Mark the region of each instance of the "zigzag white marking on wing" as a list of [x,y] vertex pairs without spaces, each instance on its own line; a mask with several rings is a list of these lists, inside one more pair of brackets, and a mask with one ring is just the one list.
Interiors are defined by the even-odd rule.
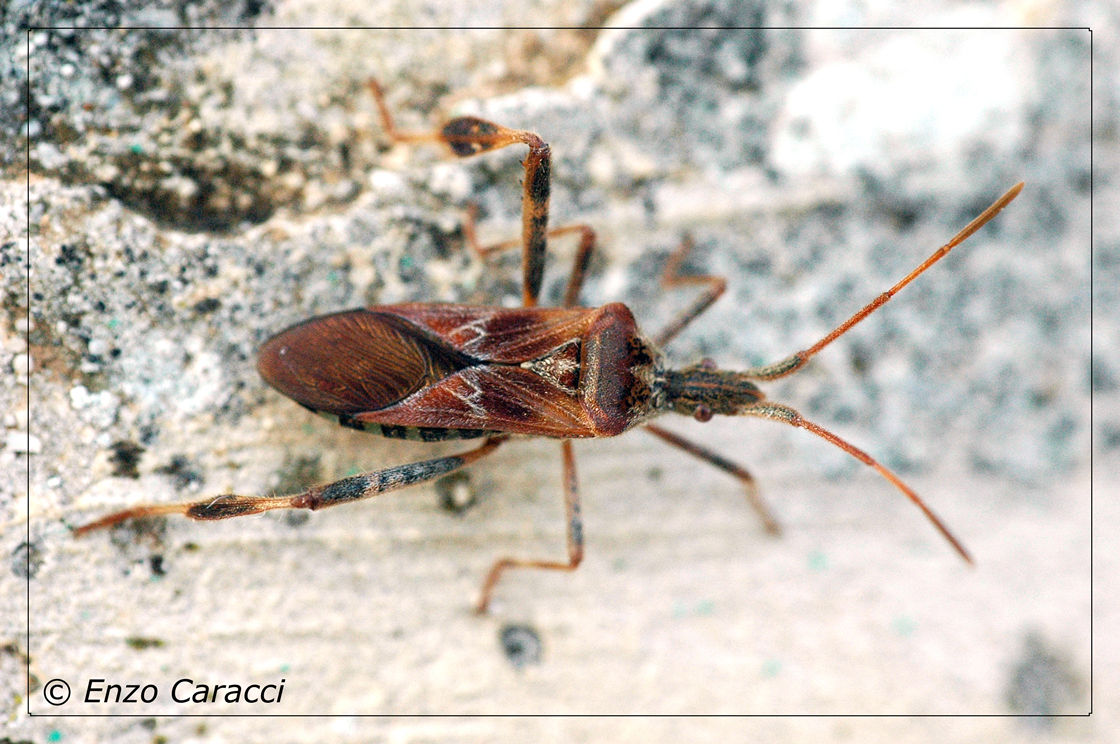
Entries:
[[[469,353],[474,353],[482,340],[486,338],[488,334],[486,323],[487,318],[483,316],[477,316],[469,322],[454,329],[449,337],[456,339],[463,349]],[[469,334],[468,338],[461,338]]]
[[486,417],[487,412],[478,400],[483,395],[477,379],[476,374],[473,374],[473,370],[465,370],[460,374],[460,378],[464,384],[470,388],[470,392],[464,395],[457,389],[453,390],[453,395],[464,403],[470,409],[472,414],[480,418]]

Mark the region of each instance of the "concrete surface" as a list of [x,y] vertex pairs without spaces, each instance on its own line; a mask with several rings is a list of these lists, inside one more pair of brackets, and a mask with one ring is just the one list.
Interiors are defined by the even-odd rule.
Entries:
[[[0,581],[15,610],[3,615],[1,667],[13,737],[37,741],[344,741],[654,741],[752,738],[774,741],[1106,741],[1117,702],[1116,646],[1099,638],[1090,688],[1090,474],[1098,494],[1116,493],[1120,424],[1120,325],[1107,309],[1093,317],[1097,353],[1090,364],[1090,281],[1098,308],[1115,307],[1119,248],[1115,206],[1117,63],[1096,37],[1096,274],[1090,279],[1089,32],[1082,30],[650,30],[653,25],[1114,25],[1088,5],[937,4],[924,9],[713,3],[555,4],[417,19],[405,4],[385,11],[290,1],[262,7],[192,5],[199,22],[251,25],[447,23],[629,26],[609,31],[403,31],[266,29],[165,34],[93,31],[33,36],[30,197],[31,255],[25,254],[27,181],[18,159],[6,161],[3,247],[5,446],[0,452],[3,539],[13,567]],[[913,267],[1016,180],[1028,182],[1022,196],[990,225],[796,376],[767,390],[894,467],[964,539],[978,563],[965,568],[914,508],[877,475],[812,436],[762,421],[661,422],[749,466],[786,530],[780,540],[765,537],[733,481],[640,433],[577,445],[588,557],[574,576],[516,572],[501,583],[489,618],[468,613],[483,573],[498,554],[562,555],[559,446],[547,440],[513,443],[467,472],[480,502],[459,516],[442,509],[430,486],[312,515],[274,514],[208,525],[178,519],[71,540],[67,528],[128,505],[283,490],[463,448],[387,441],[330,426],[265,387],[254,372],[254,349],[275,330],[320,312],[405,299],[517,302],[515,255],[484,268],[462,249],[461,216],[468,201],[479,203],[485,240],[517,233],[519,152],[454,163],[429,150],[390,146],[363,85],[369,75],[382,80],[402,127],[423,128],[450,109],[541,132],[554,149],[553,225],[584,220],[598,229],[602,248],[584,293],[588,305],[621,298],[652,331],[690,296],[657,288],[660,264],[687,231],[698,245],[687,267],[728,276],[729,293],[667,350],[681,364],[709,355],[726,367],[770,362],[812,342]],[[169,688],[182,677],[213,684],[286,682],[281,703],[177,706]],[[724,720],[630,719],[369,718],[389,714],[747,714],[784,717]],[[91,679],[156,686],[156,703],[82,703]],[[1097,581],[1116,575],[1115,553],[1102,549],[1119,521],[1114,501],[1096,499]],[[1117,621],[1116,594],[1097,584],[1097,631]],[[558,297],[569,250],[558,240],[545,294]],[[68,681],[74,697],[56,708],[46,701],[51,679]],[[24,319],[26,262],[31,262],[31,326]],[[29,655],[35,685],[25,700],[21,661]],[[331,719],[265,719],[260,714],[333,714]],[[23,631],[29,573],[31,638]]]

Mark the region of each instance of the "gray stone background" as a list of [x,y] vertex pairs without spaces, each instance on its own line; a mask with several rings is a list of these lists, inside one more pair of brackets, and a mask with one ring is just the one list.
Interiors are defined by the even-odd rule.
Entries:
[[[853,3],[541,2],[475,7],[288,3],[14,3],[6,9],[2,120],[16,146],[4,149],[1,360],[5,434],[0,456],[5,571],[0,681],[17,734],[39,741],[259,740],[272,725],[289,741],[469,741],[498,739],[651,741],[746,734],[767,740],[952,741],[1102,741],[1117,698],[1114,644],[1097,646],[1094,718],[1067,718],[657,720],[328,720],[144,718],[173,713],[419,713],[1078,714],[1089,709],[1090,467],[1098,495],[1115,491],[1120,432],[1115,185],[1118,83],[1116,55],[1098,33],[1117,19],[1090,4],[937,4],[901,9]],[[666,350],[680,364],[709,355],[728,368],[770,362],[814,341],[917,264],[1017,180],[1028,187],[996,220],[802,371],[768,390],[894,467],[955,529],[978,559],[968,570],[889,483],[814,437],[758,420],[663,422],[749,466],[786,529],[780,540],[763,535],[733,481],[640,433],[576,445],[585,509],[588,559],[575,575],[513,574],[500,585],[490,618],[467,611],[483,574],[496,554],[562,555],[558,446],[551,442],[514,443],[467,471],[480,503],[458,517],[440,508],[436,488],[423,487],[311,516],[278,513],[209,525],[180,520],[71,540],[67,527],[132,504],[283,490],[462,448],[391,442],[329,426],[267,388],[255,374],[254,350],[273,332],[313,314],[373,303],[426,300],[517,302],[517,256],[484,267],[462,248],[462,211],[477,202],[484,240],[517,234],[519,152],[454,162],[432,149],[392,146],[381,130],[364,80],[381,80],[402,127],[428,128],[445,112],[471,113],[539,132],[554,147],[553,223],[589,222],[601,237],[585,302],[627,301],[648,330],[663,324],[691,295],[657,287],[661,263],[686,232],[697,240],[687,268],[727,276],[729,293]],[[166,689],[184,675],[217,683],[287,680],[282,706],[174,706]],[[80,688],[92,677],[161,686],[155,705],[83,705]],[[508,624],[529,625],[542,641],[541,659],[515,665],[498,638]],[[266,26],[463,25],[572,26],[556,30],[310,30]],[[1089,30],[779,30],[794,26],[1090,26]],[[1096,500],[1097,578],[1115,575],[1116,557],[1099,550],[1118,521],[1114,503]],[[40,31],[23,30],[43,21],[89,25],[224,25],[241,29]],[[30,654],[35,713],[140,713],[143,717],[26,719],[22,665]],[[559,297],[570,247],[557,240],[545,295]],[[48,679],[68,680],[76,698],[53,710],[42,693]],[[1096,245],[1090,235],[1090,124],[1095,126]],[[1096,592],[1097,629],[1118,617],[1114,593]],[[1095,37],[1096,88],[1091,120],[1088,46]],[[32,636],[24,635],[28,574]],[[1090,364],[1090,285],[1096,302]]]

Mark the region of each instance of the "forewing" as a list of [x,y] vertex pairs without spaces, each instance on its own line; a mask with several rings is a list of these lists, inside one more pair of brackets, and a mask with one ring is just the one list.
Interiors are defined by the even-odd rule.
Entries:
[[595,436],[593,424],[576,396],[528,369],[511,366],[483,365],[464,369],[388,408],[355,415],[355,420],[363,422],[455,429],[481,429],[531,435],[570,438]]
[[585,308],[507,308],[450,304],[411,303],[376,308],[410,320],[423,327],[455,349],[476,359],[509,364],[518,364],[539,358],[572,340],[581,338],[594,317],[595,311]]

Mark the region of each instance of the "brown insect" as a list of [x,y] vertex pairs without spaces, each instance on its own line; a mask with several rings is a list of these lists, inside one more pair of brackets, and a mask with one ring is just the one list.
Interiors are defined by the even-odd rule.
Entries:
[[[726,291],[723,277],[679,274],[679,266],[691,246],[687,240],[671,255],[662,278],[663,286],[702,285],[701,295],[661,331],[647,338],[638,328],[630,310],[619,302],[592,309],[576,305],[588,262],[595,245],[594,232],[584,224],[548,229],[551,149],[539,136],[469,116],[453,118],[433,133],[398,132],[377,83],[370,83],[385,128],[395,142],[442,142],[455,156],[466,157],[516,144],[525,144],[521,239],[481,249],[474,238],[473,220],[467,220],[467,240],[481,254],[521,245],[523,307],[515,309],[455,304],[415,303],[369,307],[312,318],[273,336],[261,349],[257,368],[269,384],[310,410],[346,426],[391,437],[428,441],[478,438],[483,443],[466,452],[357,475],[291,495],[263,497],[228,494],[192,503],[139,506],[114,513],[74,530],[79,535],[138,517],[179,513],[195,520],[217,520],[277,509],[317,509],[355,501],[443,476],[486,456],[517,434],[560,439],[567,528],[567,560],[501,558],[494,563],[483,583],[476,610],[485,613],[498,580],[510,567],[573,571],[583,557],[583,529],[572,439],[615,436],[637,426],[740,479],[769,532],[779,531],[747,470],[703,447],[648,422],[668,410],[706,421],[715,415],[751,415],[809,430],[873,468],[916,504],[965,561],[972,562],[964,546],[908,485],[869,455],[784,404],[769,401],[755,384],[791,375],[993,218],[1018,195],[1024,184],[1015,185],[923,263],[812,346],[775,363],[742,371],[719,370],[709,360],[678,370],[667,368],[660,349]],[[538,308],[547,237],[579,232],[581,240],[561,308]]]

